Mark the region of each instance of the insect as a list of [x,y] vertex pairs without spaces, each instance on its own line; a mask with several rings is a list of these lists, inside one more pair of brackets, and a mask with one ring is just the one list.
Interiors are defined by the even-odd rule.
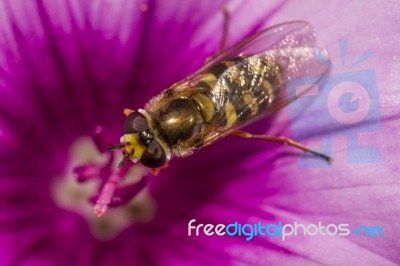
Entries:
[[328,64],[317,59],[320,54],[327,56],[325,51],[314,47],[314,34],[312,28],[307,22],[294,21],[281,24],[258,32],[235,45],[217,54],[199,70],[171,86],[150,100],[143,109],[136,111],[125,109],[126,118],[123,128],[123,135],[120,140],[120,144],[111,146],[110,149],[122,149],[124,155],[118,166],[122,166],[127,160],[138,162],[149,168],[157,171],[166,165],[175,156],[181,157],[190,155],[194,151],[211,144],[227,135],[232,135],[245,138],[254,138],[285,143],[330,161],[328,156],[312,150],[297,142],[285,137],[261,135],[255,135],[237,130],[255,121],[272,114],[296,99],[298,95],[289,95],[284,89],[285,82],[296,77],[311,76],[321,76],[329,69]]
[[[283,86],[288,79],[305,76],[322,75],[327,71],[328,67],[324,62],[319,61],[316,57],[325,51],[313,47],[314,35],[311,27],[307,22],[296,21],[282,24],[259,32],[240,42],[236,45],[218,55],[195,73],[176,83],[153,98],[141,109],[136,112],[126,111],[127,117],[123,126],[123,135],[121,139],[121,144],[113,148],[123,148],[124,156],[120,165],[129,159],[142,164],[150,168],[158,168],[163,166],[175,156],[181,157],[189,155],[195,150],[211,144],[224,136],[231,134],[247,138],[262,138],[258,136],[236,130],[250,123],[275,112],[292,101],[296,99],[297,95],[288,95],[284,93]],[[306,151],[310,152],[328,160],[327,156],[311,150],[289,139],[269,136],[268,140],[284,142]]]

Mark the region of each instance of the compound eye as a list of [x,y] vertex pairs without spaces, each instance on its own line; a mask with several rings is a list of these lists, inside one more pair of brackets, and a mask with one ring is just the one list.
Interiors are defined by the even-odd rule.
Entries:
[[145,150],[142,155],[140,159],[140,162],[145,166],[151,168],[155,168],[160,167],[165,164],[166,160],[166,155],[164,150],[161,146],[157,141],[152,141],[149,145]]
[[123,130],[124,134],[140,133],[148,129],[148,126],[146,118],[140,113],[138,112],[133,112],[127,116],[123,126]]

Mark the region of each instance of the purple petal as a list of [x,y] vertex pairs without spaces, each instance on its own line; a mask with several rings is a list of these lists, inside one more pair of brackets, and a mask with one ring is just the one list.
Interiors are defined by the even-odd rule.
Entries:
[[[395,3],[370,2],[368,6],[356,3],[287,2],[272,4],[249,1],[226,2],[222,1],[157,2],[133,1],[38,1],[3,1],[0,6],[0,88],[2,95],[0,102],[0,193],[1,223],[3,229],[0,234],[1,256],[4,264],[54,265],[67,262],[74,265],[127,264],[259,264],[301,265],[318,264],[371,264],[382,265],[399,263],[398,246],[399,191],[396,158],[398,145],[394,136],[399,129],[396,87],[398,78],[399,63],[395,51],[399,51],[397,20],[399,8]],[[157,215],[151,223],[134,224],[113,240],[101,243],[91,235],[83,218],[56,206],[50,196],[51,183],[66,167],[69,147],[76,138],[91,134],[96,125],[103,125],[112,139],[118,140],[123,120],[122,109],[141,107],[154,95],[202,65],[206,57],[219,48],[223,6],[232,11],[232,23],[229,44],[266,25],[271,25],[288,20],[305,19],[315,26],[319,45],[329,49],[335,67],[327,84],[338,77],[333,74],[371,69],[374,74],[379,102],[379,115],[364,122],[346,126],[325,120],[326,104],[316,99],[297,119],[292,119],[290,107],[272,119],[262,121],[247,129],[256,132],[291,136],[318,150],[325,139],[332,138],[334,165],[329,168],[310,168],[303,165],[318,164],[313,157],[298,158],[301,153],[290,147],[228,137],[188,158],[177,159],[158,177],[149,180],[150,191],[157,203]],[[260,237],[250,242],[237,238],[187,236],[187,222],[194,218],[205,223],[255,222],[290,222],[294,221],[378,225],[384,226],[385,236],[380,238],[342,238],[300,237],[284,242],[277,239]],[[373,55],[350,69],[340,69],[342,60],[338,42],[342,37],[347,39],[346,62],[356,63],[364,51],[371,50]],[[354,158],[372,158],[378,150],[379,162],[351,163],[348,158],[359,150],[367,151],[367,156]],[[364,150],[361,144],[376,148]],[[356,133],[356,140],[347,136]]]

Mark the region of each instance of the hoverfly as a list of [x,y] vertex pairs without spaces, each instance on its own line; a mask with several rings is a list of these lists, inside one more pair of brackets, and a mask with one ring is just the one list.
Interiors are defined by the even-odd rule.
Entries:
[[262,30],[218,54],[195,73],[174,84],[150,100],[143,109],[137,111],[125,110],[127,116],[123,126],[123,135],[120,140],[120,144],[112,146],[111,149],[122,149],[124,156],[118,166],[122,166],[127,160],[138,162],[151,169],[159,169],[167,164],[174,156],[181,157],[190,155],[194,151],[211,144],[225,136],[232,135],[247,138],[255,138],[285,143],[305,151],[310,152],[329,161],[329,157],[306,147],[288,138],[262,135],[255,135],[237,130],[259,119],[270,115],[296,99],[298,95],[285,93],[284,86],[286,81],[297,77],[312,76],[322,76],[329,68],[328,64],[318,59],[321,54],[328,58],[325,51],[314,47],[314,33],[312,28],[307,22],[293,21]]

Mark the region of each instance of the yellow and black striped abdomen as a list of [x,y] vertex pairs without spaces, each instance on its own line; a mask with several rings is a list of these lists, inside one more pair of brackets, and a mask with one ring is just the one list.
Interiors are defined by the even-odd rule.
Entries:
[[266,113],[269,107],[277,96],[282,83],[280,66],[272,61],[269,61],[259,56],[253,56],[244,58],[235,58],[232,60],[219,63],[210,68],[208,73],[204,73],[197,85],[200,89],[202,97],[207,96],[209,102],[212,102],[212,108],[208,107],[201,112],[209,118],[203,129],[203,141],[202,146],[208,145],[220,137],[253,121]]
[[145,108],[151,119],[151,127],[156,136],[169,147],[174,155],[183,156],[188,154],[191,150],[209,145],[220,138],[266,114],[269,108],[276,98],[282,83],[281,72],[278,64],[258,56],[253,56],[244,58],[236,58],[213,65],[204,71],[197,74],[188,81],[178,82],[150,101]]

